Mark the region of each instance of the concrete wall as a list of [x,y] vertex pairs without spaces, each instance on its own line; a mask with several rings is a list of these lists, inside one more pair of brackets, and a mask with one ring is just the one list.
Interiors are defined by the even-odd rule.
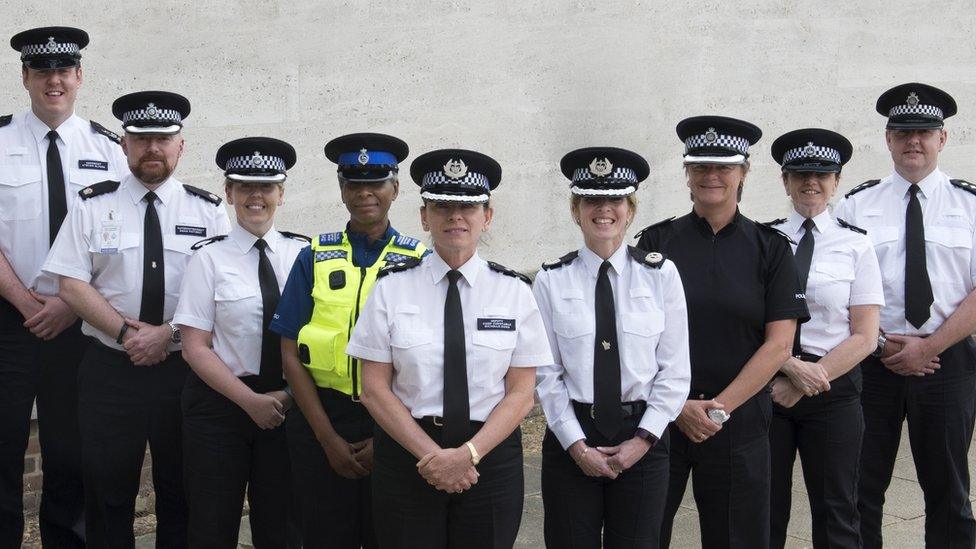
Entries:
[[[640,189],[640,211],[631,233],[651,222],[690,210],[674,125],[685,116],[712,113],[746,118],[762,127],[766,135],[753,151],[754,167],[746,185],[742,211],[759,220],[782,216],[789,208],[767,147],[778,134],[800,127],[820,126],[841,131],[856,144],[855,157],[845,172],[842,189],[888,173],[890,162],[881,133],[884,120],[872,110],[877,96],[893,84],[918,80],[940,86],[956,96],[961,114],[951,119],[943,166],[953,177],[976,178],[976,70],[974,0],[863,1],[859,2],[764,0],[666,2],[602,0],[483,1],[440,0],[306,1],[111,2],[63,1],[25,3],[2,0],[2,38],[29,27],[61,23],[85,28],[93,37],[83,59],[86,79],[77,110],[83,116],[119,128],[108,107],[116,96],[140,89],[166,89],[186,94],[194,106],[185,131],[188,146],[177,175],[189,183],[219,191],[221,178],[212,156],[222,142],[246,135],[269,135],[287,140],[297,147],[300,161],[291,174],[278,228],[314,233],[340,229],[346,214],[338,198],[333,166],[323,157],[322,145],[337,134],[367,130],[393,133],[409,142],[414,156],[436,147],[457,146],[485,151],[501,161],[505,177],[495,196],[496,224],[483,255],[526,271],[579,245],[581,239],[567,212],[568,189],[556,166],[562,154],[576,147],[603,144],[627,147],[646,155],[653,173]],[[26,107],[17,54],[10,49],[0,62],[0,111],[12,112]],[[395,227],[419,236],[419,194],[403,167],[402,193],[392,212]]]

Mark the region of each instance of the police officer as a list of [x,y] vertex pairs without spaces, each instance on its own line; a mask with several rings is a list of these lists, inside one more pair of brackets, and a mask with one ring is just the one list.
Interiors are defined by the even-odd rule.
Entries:
[[490,193],[500,182],[501,168],[491,157],[470,150],[447,149],[428,152],[411,163],[411,176],[421,188],[423,226],[431,235],[435,252],[421,262],[414,259],[387,268],[364,309],[346,351],[363,361],[363,401],[377,423],[373,490],[376,531],[381,548],[477,548],[512,547],[517,536],[523,503],[523,470],[520,423],[532,406],[536,367],[552,363],[552,359],[543,324],[526,277],[478,256],[478,241],[490,227],[493,212],[489,204]]
[[80,322],[58,295],[57,278],[42,273],[40,267],[79,189],[103,179],[118,179],[128,172],[117,135],[74,114],[75,100],[83,79],[80,50],[90,42],[85,30],[65,27],[43,27],[20,32],[10,39],[10,45],[22,55],[22,81],[30,99],[30,110],[0,117],[0,273],[0,389],[0,547],[20,546],[23,532],[23,472],[32,406],[36,395],[43,482],[39,517],[41,540],[46,546],[73,547],[84,546],[84,505],[77,412],[77,367],[88,341],[80,332]]
[[861,547],[856,498],[863,421],[860,403],[861,374],[858,364],[875,349],[880,306],[884,303],[880,272],[870,239],[863,230],[829,214],[827,207],[838,186],[842,167],[851,158],[852,146],[844,136],[828,130],[812,128],[792,131],[777,138],[771,146],[772,157],[782,168],[782,180],[793,207],[788,217],[769,223],[793,239],[793,246],[801,287],[806,295],[811,319],[798,330],[792,355],[780,368],[780,375],[772,381],[773,414],[770,430],[771,468],[771,547],[784,548],[791,506],[792,476],[795,457],[799,450],[812,517],[812,539],[815,548],[857,548]]
[[61,296],[84,321],[81,331],[97,340],[88,347],[79,369],[79,417],[82,440],[82,464],[85,478],[87,543],[97,547],[132,547],[134,509],[147,440],[151,448],[158,545],[170,547],[185,547],[187,513],[183,490],[180,397],[188,367],[180,354],[180,334],[172,320],[185,267],[190,257],[192,244],[205,237],[226,233],[230,226],[220,199],[210,192],[180,183],[172,176],[183,150],[182,125],[191,108],[186,98],[166,91],[129,93],[113,102],[113,114],[122,121],[125,132],[122,144],[131,172],[119,181],[108,180],[83,188],[42,270],[61,277]]
[[302,536],[307,547],[375,547],[370,498],[373,420],[359,401],[362,390],[359,361],[345,355],[345,346],[382,266],[424,256],[426,249],[419,241],[397,232],[389,222],[389,208],[399,193],[398,166],[409,154],[406,142],[384,134],[358,133],[335,138],[325,146],[326,157],[337,164],[341,197],[350,215],[345,231],[321,234],[313,240],[312,245],[300,252],[288,278],[271,330],[281,335],[284,370],[300,409],[290,414],[286,427],[294,480],[302,516]]
[[682,283],[674,264],[658,253],[650,253],[622,244],[636,210],[635,191],[650,171],[647,162],[634,152],[610,147],[591,147],[570,152],[561,161],[562,172],[571,182],[573,219],[581,229],[585,245],[552,263],[544,264],[533,285],[555,361],[537,370],[538,394],[549,425],[543,444],[542,481],[546,546],[591,548],[628,546],[658,547],[669,476],[667,425],[676,418],[688,394],[690,376],[687,313]]
[[956,103],[948,93],[923,83],[909,83],[894,87],[880,96],[875,109],[887,119],[885,137],[894,165],[894,173],[880,180],[871,180],[853,188],[837,206],[836,215],[867,230],[878,257],[883,279],[885,306],[881,311],[877,357],[869,358],[863,366],[864,386],[862,396],[865,426],[859,493],[863,546],[880,548],[884,495],[889,484],[905,417],[920,486],[925,498],[925,540],[928,547],[973,547],[976,543],[976,528],[969,498],[970,481],[967,455],[976,416],[976,349],[970,336],[976,324],[976,186],[951,178],[939,169],[939,154],[948,139],[943,120],[957,113]]
[[228,235],[216,235],[193,246],[200,249],[188,263],[174,322],[180,326],[183,354],[191,368],[182,394],[185,482],[189,512],[189,546],[236,548],[245,491],[250,505],[251,536],[255,547],[288,547],[287,530],[288,512],[292,494],[288,453],[283,422],[293,399],[284,389],[279,336],[267,330],[287,276],[299,251],[308,245],[308,238],[275,230],[275,213],[284,200],[284,184],[288,171],[296,162],[295,148],[281,140],[251,136],[226,143],[216,153],[216,163],[224,171],[227,203],[234,206],[237,223]]
[[761,130],[749,122],[718,116],[697,116],[680,121],[676,132],[685,145],[684,165],[693,204],[692,213],[655,224],[640,232],[639,248],[664,253],[676,264],[683,283],[688,306],[691,371],[691,393],[671,431],[671,479],[662,530],[662,546],[670,543],[673,519],[681,501],[689,474],[693,472],[693,487],[700,518],[702,541],[704,547],[767,547],[769,542],[769,449],[770,395],[764,388],[789,354],[797,321],[808,318],[804,297],[799,287],[788,239],[776,230],[744,217],[737,208],[749,167],[749,147],[761,138]]

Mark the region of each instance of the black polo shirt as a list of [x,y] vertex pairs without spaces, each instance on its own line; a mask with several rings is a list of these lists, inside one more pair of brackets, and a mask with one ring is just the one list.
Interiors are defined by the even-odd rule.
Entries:
[[650,226],[639,233],[638,247],[648,251],[662,252],[676,264],[683,284],[688,308],[691,369],[691,396],[703,393],[712,397],[727,387],[765,340],[765,325],[773,320],[796,319],[803,322],[809,319],[805,298],[801,292],[790,243],[781,232],[744,217],[737,211],[732,222],[715,235],[706,219],[694,213]]

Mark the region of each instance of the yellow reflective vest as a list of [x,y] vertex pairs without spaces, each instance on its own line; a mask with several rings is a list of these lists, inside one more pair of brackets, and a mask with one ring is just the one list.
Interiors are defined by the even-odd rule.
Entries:
[[336,389],[357,399],[361,391],[357,360],[345,354],[350,334],[376,280],[380,268],[390,263],[397,263],[409,258],[422,258],[428,250],[419,240],[403,235],[396,235],[383,249],[374,263],[367,267],[353,265],[353,249],[345,232],[323,233],[311,243],[314,264],[312,296],[314,304],[310,321],[298,333],[299,358],[309,371],[317,387]]

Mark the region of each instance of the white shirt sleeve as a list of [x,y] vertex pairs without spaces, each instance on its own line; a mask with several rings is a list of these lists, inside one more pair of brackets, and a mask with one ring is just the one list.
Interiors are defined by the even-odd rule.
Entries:
[[214,268],[212,256],[200,250],[189,261],[182,280],[180,298],[173,319],[173,323],[213,332],[216,306],[214,291]]
[[652,383],[652,390],[639,426],[658,437],[662,435],[666,426],[678,416],[688,396],[690,388],[690,356],[688,336],[688,318],[685,297],[679,273],[671,261],[666,261],[661,268],[666,276],[664,288],[665,328],[660,337],[656,349],[657,372]]
[[858,255],[855,261],[855,276],[851,286],[849,306],[864,305],[885,305],[882,277],[877,257],[873,246],[870,240],[866,239],[865,246],[858,250]]
[[349,341],[346,347],[346,354],[355,358],[384,363],[392,363],[391,337],[388,310],[384,289],[388,286],[390,278],[385,278],[376,282],[354,327]]
[[517,330],[517,339],[510,363],[510,367],[537,367],[552,364],[552,355],[549,342],[545,336],[546,331],[536,302],[530,289],[519,280],[519,317],[516,324]]
[[91,281],[93,268],[90,250],[90,223],[87,218],[87,213],[82,206],[84,200],[77,200],[64,222],[42,268],[43,271],[52,275],[73,278],[87,283]]
[[578,440],[586,438],[575,414],[563,376],[564,371],[556,337],[552,327],[552,308],[550,300],[549,277],[548,272],[543,270],[538,272],[532,288],[551,350],[552,364],[540,366],[536,369],[537,386],[536,391],[550,428],[563,448],[566,449]]

